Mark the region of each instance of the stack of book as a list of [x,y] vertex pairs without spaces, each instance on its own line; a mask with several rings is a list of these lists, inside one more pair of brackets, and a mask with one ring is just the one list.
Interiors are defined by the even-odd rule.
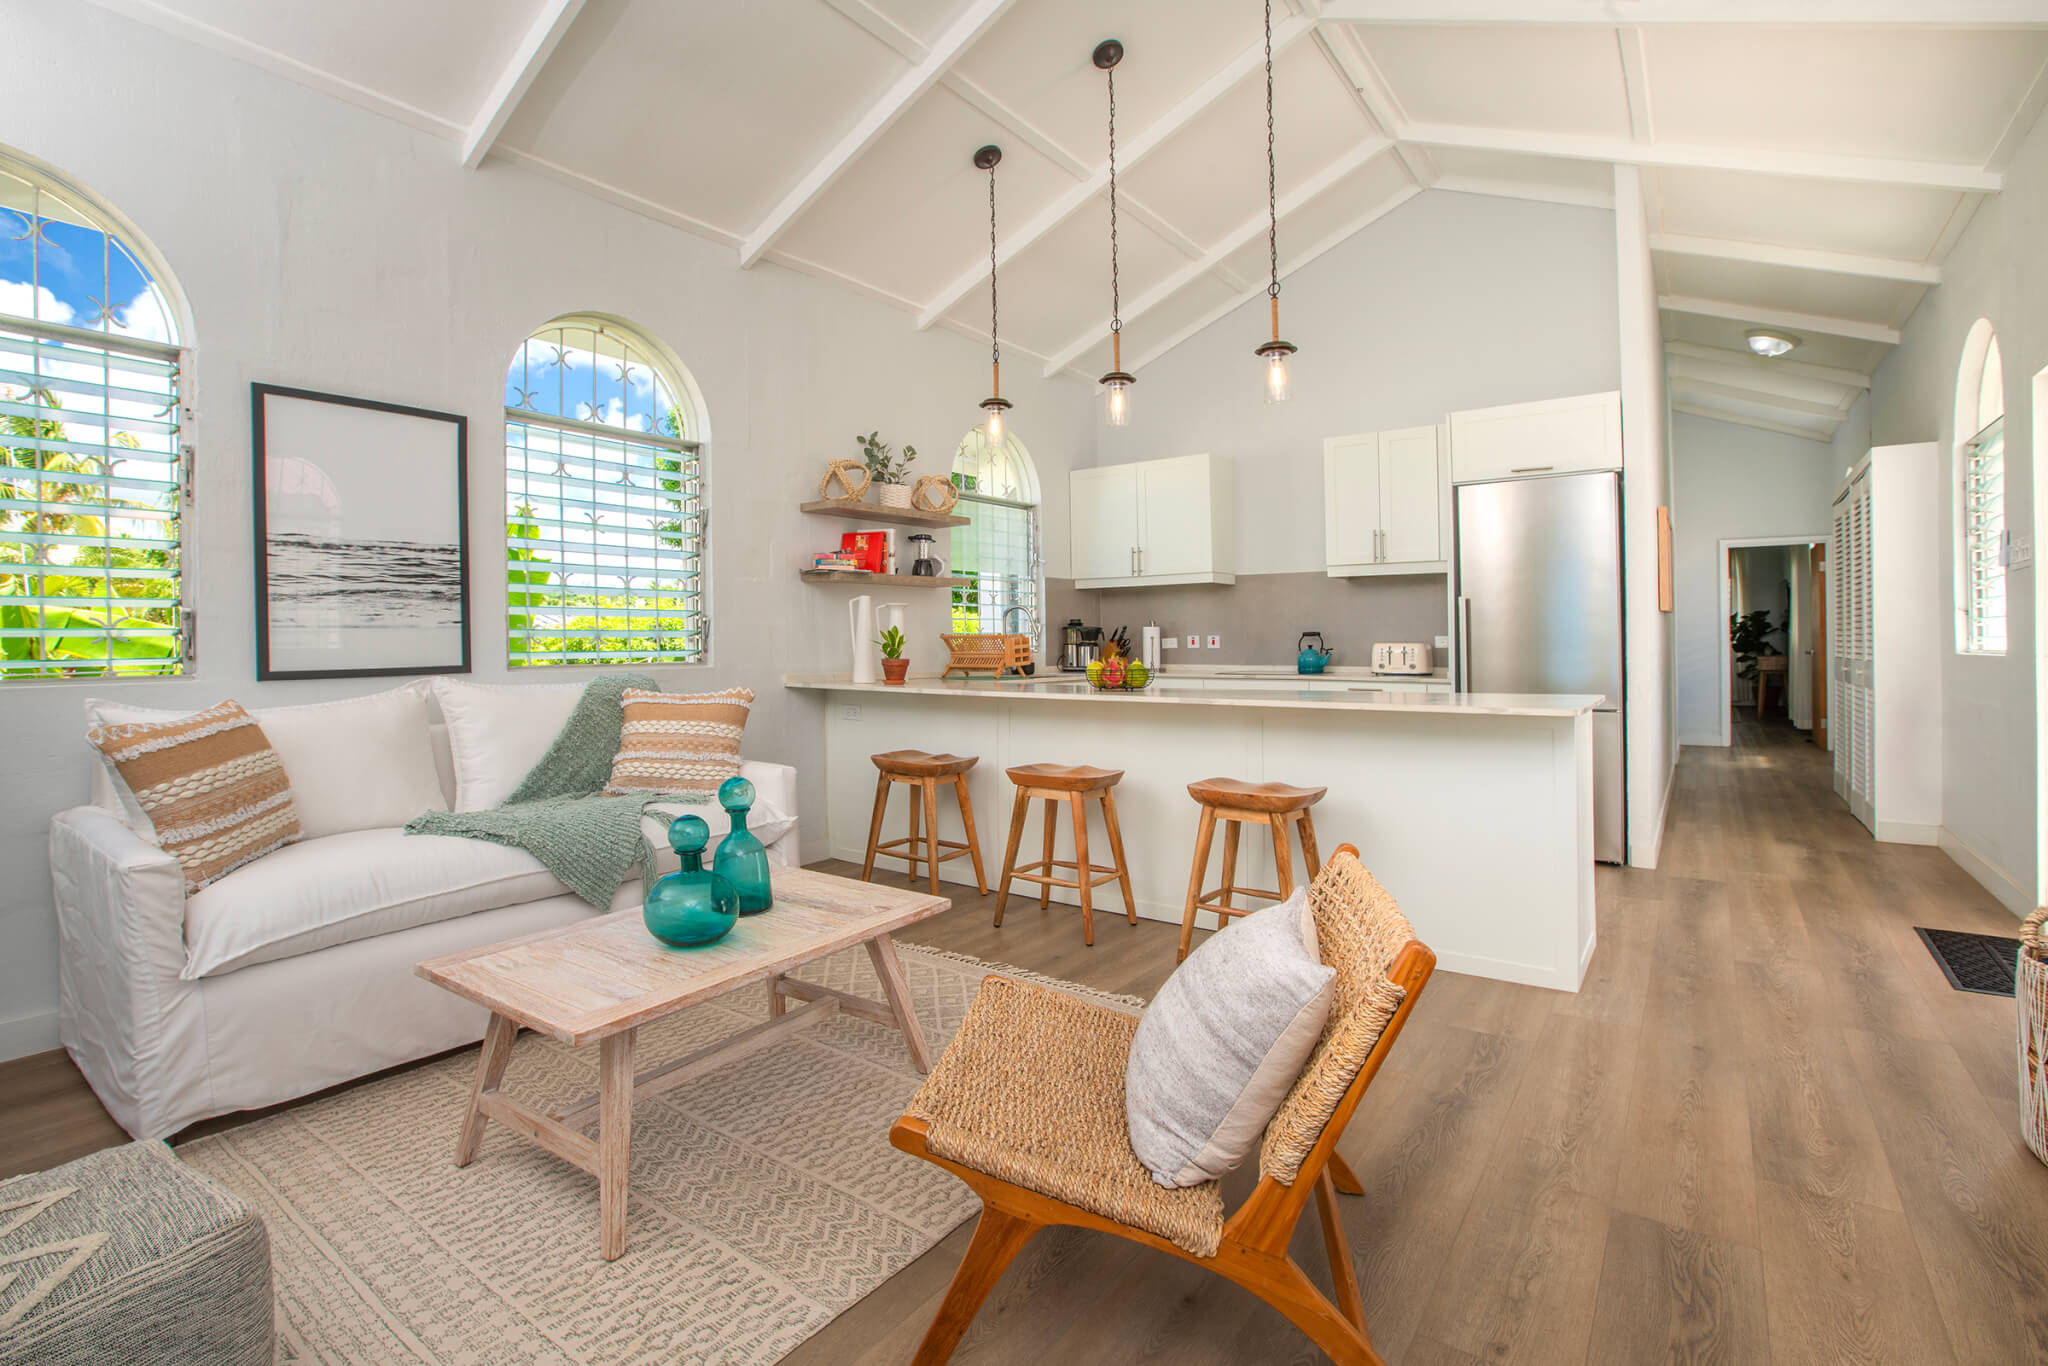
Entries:
[[814,569],[847,572],[884,573],[892,572],[894,557],[893,535],[888,529],[851,531],[843,534],[839,548],[814,554],[813,565]]
[[814,556],[814,568],[818,570],[854,572],[869,572],[864,564],[854,555],[840,551],[821,552]]

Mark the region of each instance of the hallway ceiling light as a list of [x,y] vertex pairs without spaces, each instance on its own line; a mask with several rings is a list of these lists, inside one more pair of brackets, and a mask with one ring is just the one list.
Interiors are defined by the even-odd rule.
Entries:
[[1755,328],[1747,331],[1746,338],[1749,349],[1756,355],[1766,358],[1776,358],[1785,355],[1801,344],[1802,338],[1790,333],[1769,329]]
[[1134,376],[1124,371],[1121,362],[1120,280],[1118,270],[1114,69],[1125,53],[1120,40],[1108,39],[1097,45],[1092,54],[1093,64],[1106,73],[1108,92],[1108,179],[1112,290],[1112,370],[1100,378],[1104,399],[1104,418],[1107,425],[1118,428],[1127,425],[1129,418],[1129,389],[1134,383]]
[[985,439],[990,447],[1000,447],[1004,439],[1004,414],[1012,405],[1000,396],[1000,347],[998,338],[996,203],[995,169],[1002,156],[1001,147],[991,144],[979,148],[973,156],[973,165],[989,173],[990,255],[992,393],[980,405],[986,416]]

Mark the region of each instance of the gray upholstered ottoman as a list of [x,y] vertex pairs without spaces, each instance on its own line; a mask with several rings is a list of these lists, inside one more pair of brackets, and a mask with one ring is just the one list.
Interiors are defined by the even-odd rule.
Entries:
[[268,1366],[273,1356],[273,1310],[268,1237],[260,1218],[225,1188],[185,1166],[160,1142],[136,1142],[35,1174],[0,1182],[0,1366],[140,1366],[157,1363],[185,1366]]

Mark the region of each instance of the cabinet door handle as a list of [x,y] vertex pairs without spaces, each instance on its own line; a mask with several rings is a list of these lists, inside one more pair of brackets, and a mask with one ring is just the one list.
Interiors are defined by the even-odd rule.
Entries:
[[1525,473],[1548,472],[1554,470],[1554,465],[1546,465],[1523,467],[1512,467],[1510,473],[1516,474]]

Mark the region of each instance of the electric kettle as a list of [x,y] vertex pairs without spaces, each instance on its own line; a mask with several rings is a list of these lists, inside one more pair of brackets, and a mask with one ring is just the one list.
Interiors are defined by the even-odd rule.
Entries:
[[1309,631],[1302,634],[1298,643],[1300,651],[1297,658],[1297,672],[1304,675],[1321,674],[1334,652],[1324,647],[1323,637],[1319,631]]

